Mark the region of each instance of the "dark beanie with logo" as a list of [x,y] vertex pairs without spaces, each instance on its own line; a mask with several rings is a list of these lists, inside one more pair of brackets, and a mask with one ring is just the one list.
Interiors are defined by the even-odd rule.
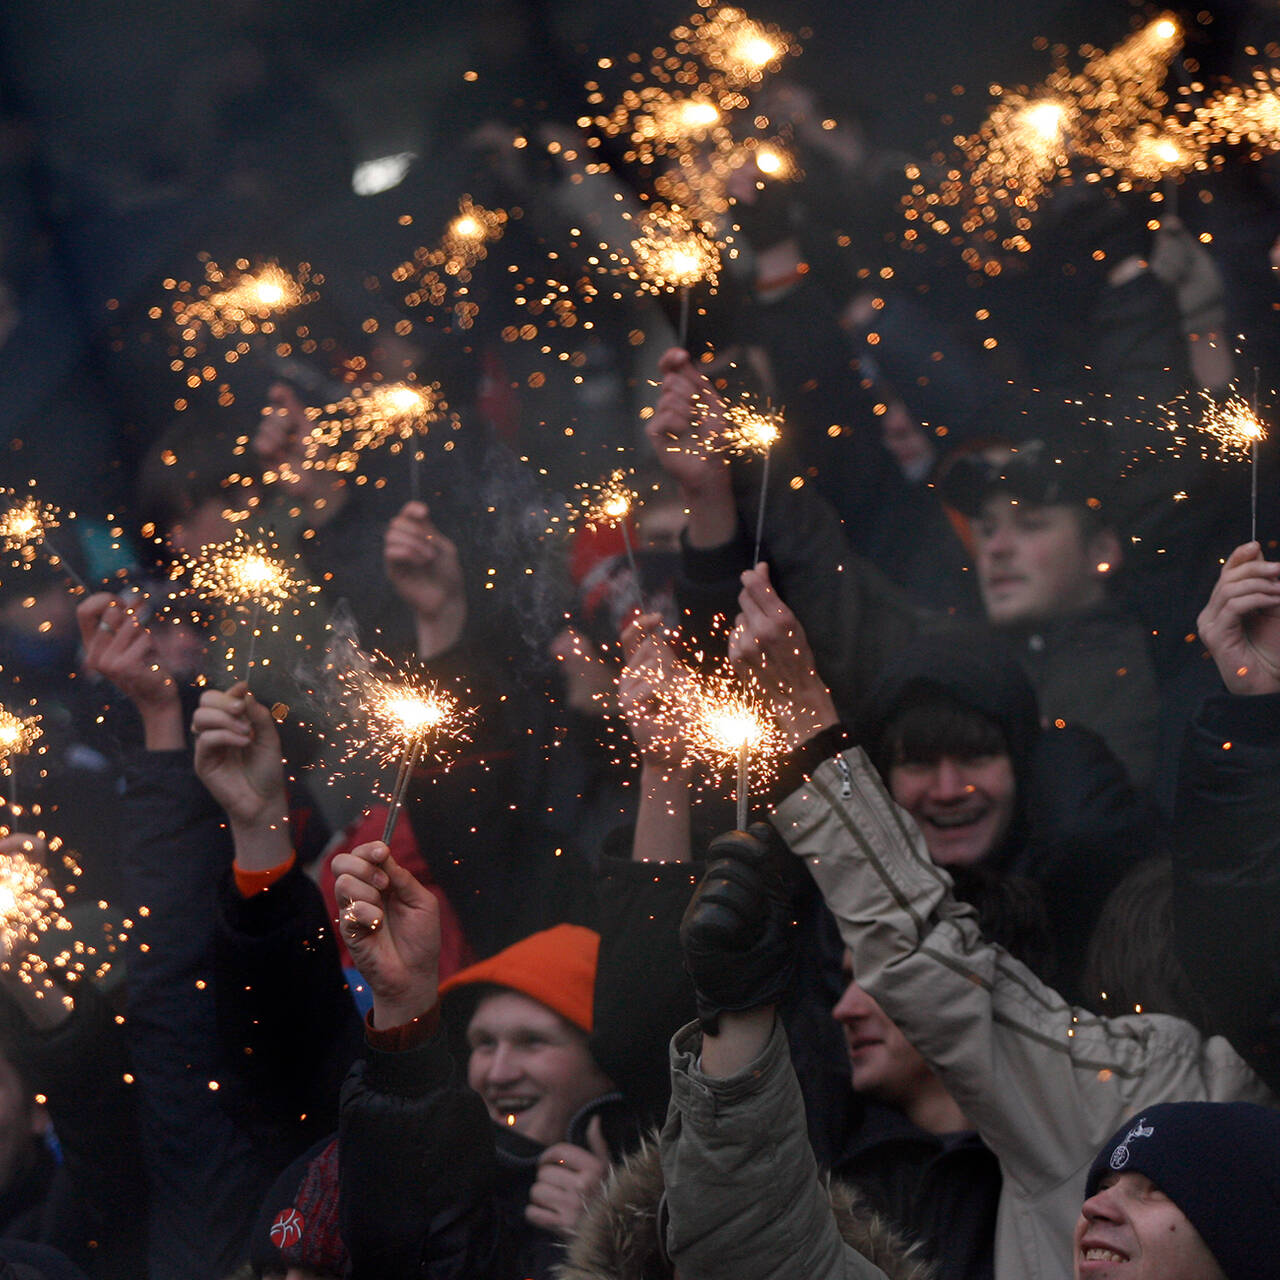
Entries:
[[1157,1104],[1140,1112],[1105,1143],[1089,1170],[1085,1191],[1086,1199],[1095,1194],[1104,1176],[1134,1172],[1144,1175],[1174,1202],[1198,1232],[1229,1280],[1262,1280],[1276,1277],[1280,1266],[1280,1112],[1249,1102],[1179,1102]]

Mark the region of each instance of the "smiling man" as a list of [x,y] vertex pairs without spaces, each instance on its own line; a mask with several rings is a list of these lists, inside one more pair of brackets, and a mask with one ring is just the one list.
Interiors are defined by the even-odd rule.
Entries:
[[1158,731],[1159,703],[1147,631],[1110,599],[1109,583],[1121,565],[1122,549],[1108,477],[1117,466],[1099,453],[1044,436],[959,459],[942,483],[943,500],[969,518],[973,558],[987,621],[1013,645],[1035,689],[1046,723],[1079,725],[1097,732],[1125,765],[1136,785],[1147,786],[1152,782]]
[[1255,1280],[1280,1274],[1280,1114],[1250,1103],[1177,1102],[1148,1107],[1104,1144],[1090,1170],[1074,1242],[1075,1280]]

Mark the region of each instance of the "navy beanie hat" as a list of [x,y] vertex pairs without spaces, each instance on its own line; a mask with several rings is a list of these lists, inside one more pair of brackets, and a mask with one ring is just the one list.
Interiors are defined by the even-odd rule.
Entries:
[[1158,1104],[1143,1110],[1105,1143],[1088,1172],[1085,1197],[1094,1195],[1102,1178],[1110,1173],[1138,1172],[1144,1175],[1175,1203],[1198,1232],[1229,1280],[1261,1280],[1275,1276],[1280,1252],[1280,1112],[1252,1103],[1179,1102]]

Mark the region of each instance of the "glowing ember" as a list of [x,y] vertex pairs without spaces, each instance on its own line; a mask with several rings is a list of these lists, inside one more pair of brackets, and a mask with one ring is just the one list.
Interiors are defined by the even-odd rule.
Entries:
[[372,756],[385,766],[402,759],[407,748],[418,744],[431,759],[445,763],[454,744],[467,741],[466,727],[474,710],[460,706],[458,699],[414,670],[378,670],[368,655],[355,650],[356,661],[337,675],[352,712],[338,728],[346,741],[345,760]]
[[442,239],[441,250],[445,260],[445,270],[451,274],[472,267],[486,255],[486,243],[501,239],[509,215],[503,210],[490,210],[473,203],[469,196],[464,196],[459,205],[459,214],[449,224]]
[[199,287],[194,298],[177,300],[174,305],[174,318],[182,330],[203,325],[214,338],[220,339],[236,333],[273,332],[274,317],[313,300],[317,295],[307,289],[309,270],[304,264],[294,275],[272,262],[250,271],[248,262],[241,260],[230,277],[213,261],[206,264],[204,284]]
[[[0,541],[6,551],[12,552],[40,544],[44,539],[47,530],[58,528],[57,509],[32,497],[14,501],[0,518]],[[12,500],[14,495],[10,491],[8,495]]]
[[42,734],[39,715],[20,717],[0,706],[0,770],[7,774],[12,773],[12,758],[29,753]]
[[717,440],[718,447],[741,456],[764,455],[780,440],[785,421],[781,411],[758,410],[749,399],[745,399],[722,410],[724,427]]
[[231,606],[249,605],[277,614],[302,591],[308,589],[305,579],[273,554],[274,548],[264,542],[254,542],[241,533],[233,541],[203,547],[197,557],[189,558],[175,570],[175,577],[185,570],[193,592],[205,598],[219,600]]
[[1207,392],[1201,392],[1197,397],[1200,403],[1198,414],[1179,415],[1179,408],[1193,409],[1196,401],[1178,402],[1168,408],[1168,416],[1161,426],[1173,433],[1176,446],[1185,446],[1198,439],[1200,455],[1206,459],[1214,455],[1222,460],[1251,460],[1255,446],[1267,438],[1266,427],[1247,400],[1235,390],[1220,402]]
[[49,884],[45,869],[20,853],[0,854],[0,940],[8,953],[37,942],[40,935],[52,927],[68,927],[58,914],[64,906],[63,900]]
[[791,40],[775,27],[752,20],[739,8],[726,5],[710,9],[706,15],[696,15],[690,22],[693,51],[713,73],[718,73],[728,85],[742,86],[759,81],[766,70],[773,70],[791,50]]
[[605,480],[595,485],[584,485],[579,487],[583,492],[581,511],[582,522],[589,528],[612,525],[624,521],[639,497],[628,482],[633,473],[618,468]]
[[631,242],[632,258],[626,273],[641,284],[642,289],[656,294],[689,287],[703,280],[716,281],[720,268],[720,254],[715,242],[674,210],[671,214],[653,213],[646,218],[641,236]]

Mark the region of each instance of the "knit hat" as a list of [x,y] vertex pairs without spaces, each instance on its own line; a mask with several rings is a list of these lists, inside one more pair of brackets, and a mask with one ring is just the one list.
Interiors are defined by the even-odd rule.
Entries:
[[593,1026],[593,1005],[599,938],[595,931],[578,925],[562,924],[529,936],[489,958],[460,971],[440,985],[442,997],[460,988],[480,984],[490,984],[510,989],[538,1001],[589,1034]]
[[1091,1166],[1086,1183],[1086,1199],[1095,1194],[1102,1178],[1112,1172],[1141,1172],[1176,1204],[1198,1232],[1229,1280],[1258,1280],[1275,1275],[1276,1260],[1280,1253],[1280,1112],[1251,1103],[1178,1102],[1157,1104],[1142,1111],[1106,1142]]
[[277,1178],[261,1205],[250,1239],[250,1258],[256,1273],[301,1266],[319,1274],[340,1276],[346,1273],[348,1257],[338,1229],[338,1139],[326,1137],[296,1160]]

